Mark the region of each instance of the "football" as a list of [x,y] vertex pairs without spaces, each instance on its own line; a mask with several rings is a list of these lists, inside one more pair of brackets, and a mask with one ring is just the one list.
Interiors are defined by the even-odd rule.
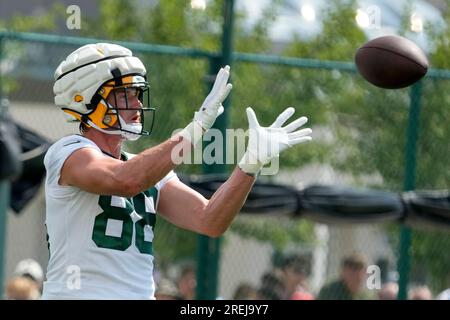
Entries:
[[389,35],[376,38],[367,42],[357,50],[355,57],[355,63],[359,72],[367,81],[375,86],[387,89],[397,89],[409,86],[421,79],[428,72],[428,61],[426,55],[415,43],[410,40],[400,36]]

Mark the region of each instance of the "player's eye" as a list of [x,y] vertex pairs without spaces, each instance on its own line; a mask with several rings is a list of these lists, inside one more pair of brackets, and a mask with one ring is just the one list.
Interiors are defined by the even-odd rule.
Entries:
[[131,97],[137,97],[139,94],[139,90],[136,88],[132,88],[128,89],[128,95]]
[[121,89],[116,89],[114,92],[117,98],[124,98],[125,96],[125,90]]

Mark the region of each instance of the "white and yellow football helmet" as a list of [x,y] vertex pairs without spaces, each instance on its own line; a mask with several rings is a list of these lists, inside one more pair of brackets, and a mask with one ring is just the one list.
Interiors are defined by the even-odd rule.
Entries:
[[[55,81],[53,89],[55,96],[55,104],[63,110],[70,120],[78,121],[89,127],[94,128],[108,134],[120,135],[127,140],[135,140],[144,135],[149,135],[153,126],[155,108],[150,108],[149,86],[146,80],[146,71],[145,67],[139,58],[132,56],[132,52],[128,49],[119,45],[106,43],[97,43],[83,46],[70,54],[57,68],[54,75]],[[120,109],[128,109],[128,93],[131,88],[142,104],[139,109],[140,117],[140,123],[126,123],[119,113]],[[108,95],[122,90],[125,94],[126,108],[120,108],[107,102]],[[148,131],[143,129],[144,117],[144,111],[152,112],[152,122]]]

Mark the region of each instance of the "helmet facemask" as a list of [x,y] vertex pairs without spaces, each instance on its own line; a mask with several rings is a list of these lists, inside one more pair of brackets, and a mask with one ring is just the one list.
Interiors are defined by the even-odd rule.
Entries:
[[[155,108],[150,107],[149,85],[142,76],[124,76],[118,84],[117,80],[110,81],[104,85],[99,89],[98,94],[101,98],[95,110],[92,114],[87,116],[88,119],[87,124],[107,134],[120,134],[123,138],[133,141],[138,139],[143,135],[150,135],[153,127],[155,115]],[[148,130],[144,130],[144,118],[152,119],[146,123],[150,126]]]

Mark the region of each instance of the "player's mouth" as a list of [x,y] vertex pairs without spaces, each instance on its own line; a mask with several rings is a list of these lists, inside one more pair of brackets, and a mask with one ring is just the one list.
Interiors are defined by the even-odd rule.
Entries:
[[139,123],[141,122],[141,118],[140,115],[135,115],[135,116],[131,118],[128,122],[135,123]]

